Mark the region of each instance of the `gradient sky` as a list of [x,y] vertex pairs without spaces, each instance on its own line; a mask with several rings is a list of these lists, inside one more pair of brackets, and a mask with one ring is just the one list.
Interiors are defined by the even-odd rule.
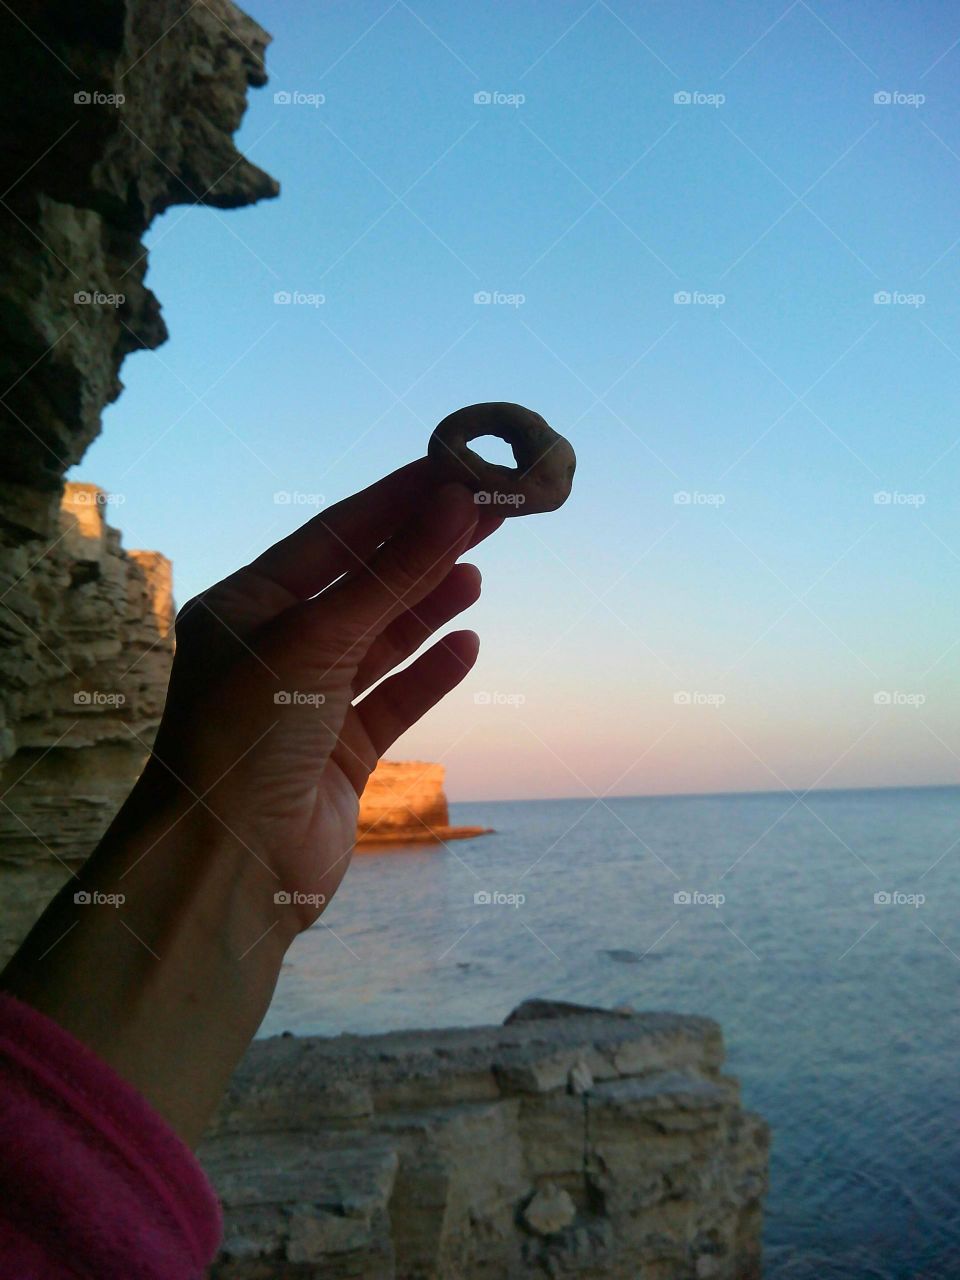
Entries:
[[[960,780],[957,481],[960,459],[960,18],[947,3],[671,3],[300,3],[260,0],[249,8],[272,34],[269,87],[252,93],[239,145],[282,183],[281,199],[236,212],[175,208],[152,228],[149,283],[161,300],[172,338],[161,350],[128,359],[123,397],[105,415],[104,433],[71,478],[94,480],[122,499],[112,513],[128,547],[158,548],[172,557],[181,602],[308,518],[318,494],[330,503],[423,451],[434,423],[461,404],[502,398],[531,405],[573,441],[580,460],[573,497],[558,514],[515,520],[473,557],[485,573],[485,597],[464,620],[482,634],[481,658],[471,678],[390,754],[444,761],[451,799],[949,783]],[[282,291],[324,296],[321,305],[274,303]],[[479,291],[524,296],[522,303],[475,304]],[[477,105],[477,92],[514,98]],[[714,300],[677,304],[681,291]]]

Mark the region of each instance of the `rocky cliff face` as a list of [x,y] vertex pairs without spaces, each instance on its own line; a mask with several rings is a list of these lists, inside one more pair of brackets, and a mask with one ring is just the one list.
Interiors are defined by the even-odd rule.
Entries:
[[67,483],[59,513],[59,534],[32,564],[30,548],[22,545],[9,553],[0,631],[5,670],[8,752],[0,768],[0,853],[4,902],[0,923],[0,955],[8,956],[62,882],[87,858],[140,772],[160,718],[172,654],[173,609],[170,562],[157,552],[123,550],[119,532],[107,523],[108,495],[94,485]]
[[7,950],[46,899],[92,845],[135,777],[157,722],[170,658],[170,566],[160,554],[122,551],[119,534],[103,522],[103,499],[88,487],[69,487],[62,506],[62,479],[100,430],[101,412],[120,392],[119,367],[129,350],[157,347],[167,336],[157,301],[143,283],[148,257],[140,238],[156,214],[173,205],[201,203],[227,209],[278,193],[276,183],[237,152],[232,139],[244,112],[248,87],[265,83],[263,55],[268,35],[228,0],[102,0],[93,6],[55,0],[0,10],[0,432],[0,769],[4,803],[0,810],[0,856],[5,869],[0,951]]
[[264,32],[227,0],[105,0],[91,7],[55,0],[26,6],[23,19],[4,6],[0,44],[0,190],[0,452],[5,460],[0,488],[0,689],[0,746],[4,760],[19,750],[23,690],[60,677],[55,645],[38,637],[31,622],[47,571],[44,561],[56,555],[62,534],[60,503],[63,476],[99,431],[102,411],[120,392],[119,367],[129,350],[160,345],[166,335],[157,300],[143,284],[148,256],[140,238],[156,214],[178,202],[230,207],[277,193],[276,183],[237,153],[231,138],[243,114],[248,86],[263,83]]
[[278,1038],[253,1044],[200,1154],[224,1202],[226,1232],[214,1280],[262,1280],[280,1275],[308,1280],[489,1280],[574,1274],[584,1280],[749,1280],[760,1277],[760,1199],[766,1186],[768,1135],[764,1121],[740,1107],[737,1082],[721,1072],[723,1049],[719,1027],[706,1019],[660,1013],[628,1015],[536,1001],[520,1007],[504,1026],[328,1039]]
[[228,0],[102,0],[94,6],[57,1],[29,5],[22,21],[5,6],[0,54],[3,113],[0,117],[0,242],[0,388],[0,444],[5,460],[3,507],[7,536],[15,541],[55,536],[60,480],[99,432],[101,410],[120,393],[119,366],[129,350],[158,346],[167,336],[156,297],[142,284],[148,259],[140,238],[155,216],[172,205],[199,203],[227,208],[277,194],[277,183],[238,154],[231,139],[245,110],[247,87],[265,83],[263,55],[268,35]]
[[411,843],[440,842],[489,834],[491,829],[480,826],[450,826],[447,800],[444,789],[444,767],[437,763],[381,761],[370,778],[361,798],[357,837],[358,845],[381,845],[385,843]]
[[422,762],[384,762],[378,766],[365,788],[360,807],[359,830],[361,837],[372,840],[403,834],[422,838],[432,830],[448,828],[449,823],[448,808],[444,788],[444,769],[442,765]]

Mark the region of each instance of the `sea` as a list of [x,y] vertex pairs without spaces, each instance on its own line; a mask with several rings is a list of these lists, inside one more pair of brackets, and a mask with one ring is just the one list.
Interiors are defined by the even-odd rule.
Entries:
[[292,948],[260,1034],[328,1034],[497,1023],[529,997],[709,1015],[723,1026],[729,1071],[740,1078],[745,1106],[762,1113],[772,1126],[771,1185],[765,1208],[766,1280],[960,1280],[960,787],[452,804],[451,822],[490,825],[496,833],[472,840],[359,853],[327,913]]

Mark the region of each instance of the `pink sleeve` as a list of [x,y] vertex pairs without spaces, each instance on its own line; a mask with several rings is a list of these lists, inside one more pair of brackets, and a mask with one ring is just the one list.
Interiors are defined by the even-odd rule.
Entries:
[[212,1260],[221,1236],[221,1216],[216,1196],[192,1153],[146,1101],[88,1048],[48,1018],[6,994],[0,993],[0,1274],[22,1280],[80,1277],[104,1280],[195,1280]]

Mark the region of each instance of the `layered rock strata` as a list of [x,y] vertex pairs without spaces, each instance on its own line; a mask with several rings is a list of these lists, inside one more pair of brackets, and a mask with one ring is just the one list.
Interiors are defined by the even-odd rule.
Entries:
[[368,782],[361,799],[357,838],[359,844],[435,842],[487,834],[490,829],[480,826],[451,826],[444,786],[445,771],[441,764],[418,761],[406,762],[381,761]]
[[768,1130],[762,1119],[741,1107],[737,1081],[722,1073],[723,1047],[719,1027],[708,1019],[663,1013],[631,1014],[530,1002],[500,1026],[327,1039],[280,1037],[253,1044],[199,1153],[222,1198],[227,1229],[212,1280],[262,1280],[280,1275],[301,1280],[482,1280],[571,1275],[587,1280],[751,1280],[760,1276],[761,1201],[767,1180]]

